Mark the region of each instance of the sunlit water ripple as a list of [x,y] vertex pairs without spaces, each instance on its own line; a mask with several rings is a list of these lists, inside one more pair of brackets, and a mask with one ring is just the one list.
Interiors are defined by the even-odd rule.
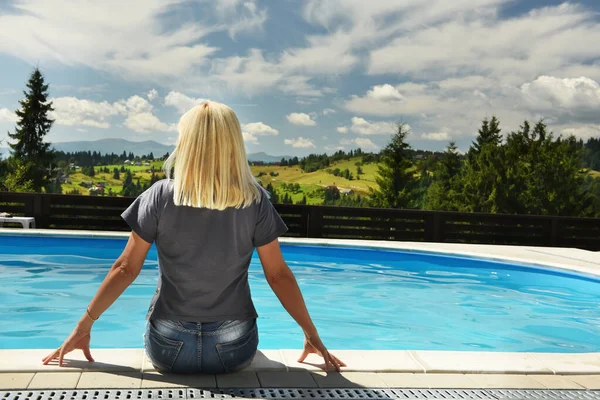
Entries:
[[[499,263],[414,253],[353,249],[283,246],[286,259],[297,277],[312,316],[324,340],[331,348],[356,349],[396,349],[467,350],[536,352],[600,352],[600,280]],[[0,348],[55,348],[68,335],[124,246],[124,240],[0,237]],[[157,255],[153,247],[138,279],[95,325],[91,344],[97,348],[142,348],[146,311],[157,281]],[[264,349],[299,348],[302,342],[302,333],[279,303],[266,282],[259,261],[255,256],[250,267],[249,276],[254,301],[259,313],[260,347]]]

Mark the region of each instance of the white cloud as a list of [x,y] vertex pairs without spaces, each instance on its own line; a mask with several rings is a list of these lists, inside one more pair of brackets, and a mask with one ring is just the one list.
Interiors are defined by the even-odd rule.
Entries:
[[339,143],[343,146],[351,146],[349,145],[355,146],[355,145],[360,147],[361,149],[366,150],[375,150],[379,149],[379,146],[378,146],[369,139],[367,138],[355,138],[353,139],[342,139]]
[[186,112],[193,107],[206,101],[208,99],[200,98],[196,98],[190,97],[182,93],[175,91],[170,91],[165,98],[165,105],[174,107],[181,114]]
[[315,121],[311,119],[311,116],[305,113],[291,113],[286,116],[286,117],[289,122],[295,125],[311,126],[315,126],[316,122]]
[[521,90],[532,107],[553,109],[557,107],[565,109],[590,109],[597,110],[600,105],[600,85],[595,81],[585,77],[581,77],[572,79],[566,78],[558,78],[550,76],[541,76],[532,82],[523,84]]
[[152,101],[158,97],[158,91],[155,89],[151,89],[147,94],[147,96],[148,100]]
[[568,136],[572,135],[585,140],[591,138],[596,138],[600,137],[600,124],[589,124],[587,125],[579,125],[572,127],[562,129],[560,132],[563,136]]
[[425,133],[421,135],[421,138],[426,140],[437,141],[446,141],[450,140],[450,135],[446,132],[434,132],[430,133]]
[[326,116],[327,115],[336,113],[336,110],[328,108],[322,111],[322,114]]
[[254,123],[243,124],[241,128],[243,133],[244,141],[249,142],[254,144],[258,144],[258,136],[262,136],[266,135],[275,136],[279,134],[278,130],[262,122],[252,122]]
[[110,123],[106,122],[91,120],[82,120],[80,124],[84,126],[88,126],[97,128],[106,129],[110,128]]
[[[391,134],[395,133],[397,129],[397,125],[395,123],[380,121],[382,122],[370,122],[363,118],[357,117],[352,117],[351,122],[352,122],[351,131],[363,135],[372,135],[387,134]],[[406,128],[410,129],[409,127]]]
[[314,148],[316,147],[312,140],[307,138],[299,137],[298,137],[294,139],[286,139],[284,140],[284,144],[288,145],[292,145],[292,147],[297,148]]
[[17,116],[13,111],[6,108],[0,108],[0,122],[16,122],[17,120]]
[[[600,55],[600,49],[586,44],[600,42],[600,23],[589,9],[573,3],[568,3],[535,9],[525,14],[504,18],[496,7],[490,8],[488,13],[483,12],[470,1],[454,2],[459,7],[473,7],[451,18],[440,19],[429,24],[419,24],[419,17],[413,26],[384,45],[371,51],[368,69],[369,74],[402,74],[411,76],[450,77],[459,75],[485,74],[492,77],[502,77],[503,81],[516,83],[547,72],[565,68],[574,63],[586,63],[596,60]],[[415,7],[415,11],[437,6],[427,2]],[[397,54],[411,54],[398,63]],[[402,16],[407,20],[411,13]],[[503,0],[495,3],[507,3]]]
[[[235,14],[237,20],[229,24],[228,31],[230,37],[235,39],[236,35],[242,32],[251,32],[261,30],[268,17],[267,8],[259,9],[256,5],[256,1],[241,1],[221,0],[221,3],[229,3],[227,9],[237,11]],[[231,3],[236,6],[241,2],[241,8],[230,7]],[[230,14],[226,12],[221,14]],[[221,9],[223,12],[225,9]]]
[[375,150],[379,149],[380,148],[369,139],[367,138],[357,138],[356,137],[355,142],[361,149],[370,150]]
[[166,124],[160,121],[156,116],[149,112],[142,112],[140,113],[134,113],[129,115],[125,121],[125,126],[130,129],[136,132],[142,133],[146,133],[156,131],[161,131],[165,132],[170,131],[176,131],[176,126]]
[[383,85],[377,85],[372,87],[367,93],[367,97],[374,100],[379,101],[400,101],[405,99],[398,89],[389,84],[385,84]]
[[125,116],[125,126],[130,129],[139,132],[162,131],[171,131],[176,130],[174,126],[163,123],[156,116],[152,114],[153,106],[147,100],[140,96],[135,95],[126,99],[122,99],[112,103],[105,101],[99,102],[86,99],[81,99],[70,96],[51,99],[54,109],[50,114],[57,125],[72,126],[85,126],[103,129],[107,129],[111,127],[110,119],[117,116]]
[[340,126],[342,127],[337,127],[336,129],[338,133],[344,134],[348,133],[348,128],[344,126]]
[[246,142],[254,144],[258,144],[258,138],[255,136],[254,136],[247,132],[243,131],[242,130],[243,140]]
[[75,126],[92,126],[105,129],[110,127],[110,123],[106,120],[110,117],[126,112],[127,107],[125,99],[115,103],[110,103],[106,101],[98,102],[92,100],[82,99],[70,96],[65,97],[60,97],[52,99],[54,111],[50,113],[50,117],[54,119],[56,125]]
[[266,124],[262,122],[254,122],[242,125],[242,130],[247,132],[253,135],[278,135],[279,131]]

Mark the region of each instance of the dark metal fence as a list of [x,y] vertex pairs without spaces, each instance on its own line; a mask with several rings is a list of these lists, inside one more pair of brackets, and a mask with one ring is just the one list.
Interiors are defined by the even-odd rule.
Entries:
[[[275,205],[289,228],[288,236],[296,237],[383,240],[428,242],[495,244],[563,247],[572,247],[600,251],[600,219],[545,216],[467,213],[409,210],[316,206],[294,205]],[[8,212],[16,215],[36,217],[37,228],[99,230],[128,230],[127,226],[120,217],[121,212],[130,205],[134,198],[0,192],[0,212]]]

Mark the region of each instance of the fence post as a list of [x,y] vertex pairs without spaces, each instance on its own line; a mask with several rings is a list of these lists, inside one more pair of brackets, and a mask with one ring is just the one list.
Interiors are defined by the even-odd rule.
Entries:
[[441,242],[442,240],[441,228],[442,222],[440,214],[437,212],[431,212],[424,217],[425,229],[424,235],[427,242]]
[[41,193],[37,193],[33,195],[31,206],[31,214],[29,214],[35,218],[37,228],[48,228],[48,221],[50,210],[50,200],[49,196]]
[[558,247],[559,245],[559,222],[558,218],[551,218],[550,241],[550,246],[554,247]]
[[308,206],[308,218],[307,237],[312,238],[322,238],[322,230],[323,222],[322,218],[323,214],[322,211],[321,206]]

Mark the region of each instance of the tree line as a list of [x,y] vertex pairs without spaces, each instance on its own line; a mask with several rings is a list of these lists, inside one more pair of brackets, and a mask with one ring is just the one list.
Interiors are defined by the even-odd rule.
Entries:
[[451,142],[436,163],[415,173],[411,169],[410,146],[407,142],[408,133],[404,125],[400,125],[388,146],[381,153],[381,163],[377,180],[378,188],[371,191],[370,206],[379,207],[491,213],[555,215],[589,217],[600,216],[600,179],[592,177],[585,168],[597,155],[598,139],[590,139],[586,144],[572,136],[554,136],[542,119],[533,125],[527,120],[515,131],[502,135],[499,120],[495,117],[483,121],[476,138],[465,155],[459,154],[455,143]]
[[[600,138],[592,138],[585,142],[574,137],[554,136],[542,119],[533,124],[526,120],[517,130],[503,135],[498,118],[483,119],[476,138],[465,155],[460,154],[452,141],[443,153],[415,150],[408,143],[408,132],[405,125],[399,124],[388,145],[380,153],[364,153],[361,149],[331,154],[312,154],[306,157],[282,160],[283,166],[298,165],[305,172],[327,169],[335,162],[361,156],[356,171],[330,169],[331,174],[357,180],[362,172],[361,166],[373,162],[378,163],[377,188],[371,190],[368,196],[348,195],[341,196],[337,187],[322,188],[318,195],[323,198],[324,204],[338,205],[497,213],[578,216],[600,216],[600,178],[594,178],[588,173],[588,169],[600,170]],[[153,154],[137,158],[133,153],[103,154],[96,152],[56,152],[44,139],[54,122],[48,117],[53,108],[48,98],[48,86],[37,67],[28,80],[25,95],[16,114],[18,118],[14,132],[9,134],[11,153],[7,160],[0,161],[0,190],[55,193],[61,191],[60,181],[57,176],[62,166],[73,163],[83,166],[88,175],[95,175],[94,165],[118,164],[128,160],[155,159]],[[149,186],[133,180],[131,170],[112,171],[114,178],[125,172],[122,196],[136,196]],[[281,195],[271,186],[272,201],[289,203],[293,200],[287,192]],[[154,173],[151,183],[159,179]],[[300,202],[305,204],[307,200],[304,195]],[[415,162],[419,155],[422,161]]]

